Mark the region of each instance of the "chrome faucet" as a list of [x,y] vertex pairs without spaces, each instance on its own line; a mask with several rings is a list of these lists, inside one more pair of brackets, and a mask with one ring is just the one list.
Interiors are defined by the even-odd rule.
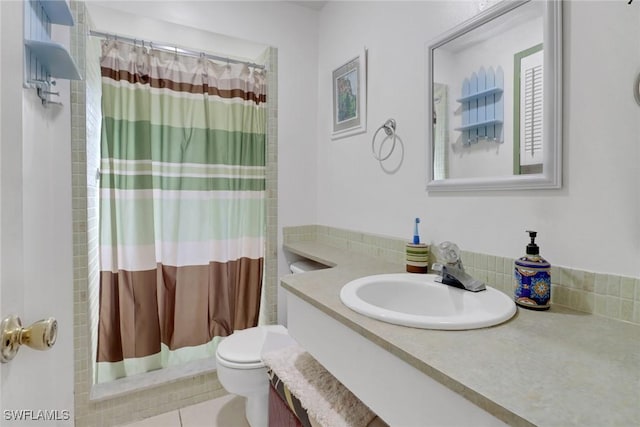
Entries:
[[436,255],[439,262],[432,265],[433,270],[441,272],[441,278],[435,280],[444,284],[475,292],[486,290],[485,284],[481,281],[474,278],[465,272],[460,255],[460,250],[456,244],[448,241],[438,245],[436,249]]

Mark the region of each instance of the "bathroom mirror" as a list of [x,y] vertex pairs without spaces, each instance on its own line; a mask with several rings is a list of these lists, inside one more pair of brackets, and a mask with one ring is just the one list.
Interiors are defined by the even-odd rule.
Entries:
[[427,139],[428,191],[504,190],[515,189],[548,189],[561,187],[562,143],[562,1],[525,0],[521,1],[503,1],[443,34],[427,45]]

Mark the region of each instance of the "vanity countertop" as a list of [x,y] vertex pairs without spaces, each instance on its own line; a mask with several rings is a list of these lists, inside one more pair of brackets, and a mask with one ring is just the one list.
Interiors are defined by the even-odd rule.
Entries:
[[286,250],[335,268],[284,276],[281,280],[285,289],[484,409],[511,425],[562,426],[640,426],[640,326],[613,320],[552,305],[551,310],[539,312],[519,308],[516,316],[504,324],[488,328],[463,331],[442,331],[410,328],[384,323],[356,313],[342,304],[339,298],[340,288],[351,280],[373,274],[404,272],[403,266],[313,241],[285,244]]

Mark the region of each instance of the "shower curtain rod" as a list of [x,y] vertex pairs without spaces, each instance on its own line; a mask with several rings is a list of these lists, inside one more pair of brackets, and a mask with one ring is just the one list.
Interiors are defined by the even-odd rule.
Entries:
[[118,40],[134,44],[141,43],[143,46],[145,42],[152,48],[169,52],[174,52],[198,57],[203,56],[206,58],[218,61],[237,64],[244,64],[250,67],[261,69],[265,69],[265,65],[253,63],[215,55],[209,54],[203,52],[181,48],[165,43],[155,42],[139,39],[98,31],[90,30],[88,35],[100,38]]

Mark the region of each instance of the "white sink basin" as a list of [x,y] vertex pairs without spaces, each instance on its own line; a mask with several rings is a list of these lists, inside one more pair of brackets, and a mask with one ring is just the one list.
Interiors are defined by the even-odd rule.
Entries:
[[341,289],[340,298],[347,307],[363,315],[389,323],[419,328],[445,330],[458,330],[482,328],[499,324],[508,320],[517,312],[514,301],[502,292],[488,286],[485,291],[469,292],[433,281],[438,275],[423,274],[399,273],[368,276],[351,281]]

